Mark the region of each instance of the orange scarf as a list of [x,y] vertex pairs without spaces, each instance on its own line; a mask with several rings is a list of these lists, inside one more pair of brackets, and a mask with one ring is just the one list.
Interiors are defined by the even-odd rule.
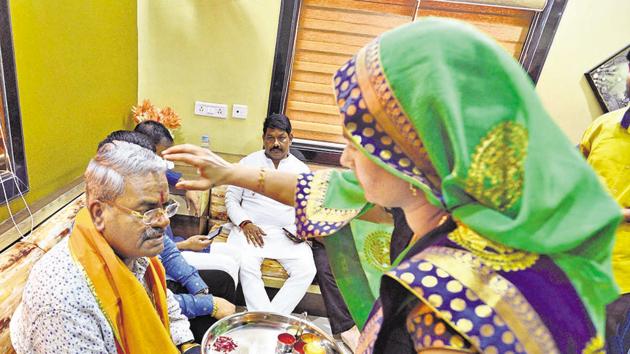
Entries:
[[150,258],[150,263],[145,274],[145,280],[152,293],[155,307],[143,286],[115,253],[101,234],[95,229],[88,210],[83,207],[77,215],[74,227],[69,239],[70,252],[76,264],[84,271],[91,289],[100,307],[112,328],[119,354],[153,353],[179,353],[170,336],[169,320],[166,296],[166,285],[164,268],[156,257]]

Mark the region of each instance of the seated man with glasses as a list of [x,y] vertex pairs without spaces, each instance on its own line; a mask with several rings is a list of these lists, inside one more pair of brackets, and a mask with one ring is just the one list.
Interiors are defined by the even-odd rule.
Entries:
[[[191,262],[184,252],[180,252],[178,244],[170,226],[165,229],[164,249],[159,255],[166,272],[167,286],[173,293],[180,306],[182,312],[189,320],[191,329],[196,341],[200,342],[208,328],[218,320],[235,312],[235,302],[238,273],[238,263],[236,259],[225,254],[218,254],[214,245],[212,253],[203,253],[202,261],[209,264],[199,268],[199,262],[195,264]],[[154,152],[164,150],[166,146],[172,145],[172,137],[166,128],[158,122],[147,121],[142,123],[145,127],[142,132],[121,130],[112,132],[99,144],[99,148],[104,144],[120,141],[135,144]],[[171,201],[168,212],[170,217],[176,214],[177,209],[175,201]],[[151,132],[145,126],[155,127]],[[201,238],[206,236],[198,235],[193,237]],[[169,170],[166,175],[169,181]]]
[[[234,226],[228,238],[228,243],[242,250],[241,259],[240,279],[247,308],[251,311],[269,311],[284,314],[290,314],[305,294],[315,275],[316,270],[311,249],[306,242],[298,243],[291,240],[288,236],[296,233],[295,216],[294,208],[275,201],[253,191],[229,185],[226,192],[225,202],[228,215]],[[239,164],[260,168],[260,182],[263,186],[266,170],[276,170],[297,173],[309,172],[308,167],[289,152],[292,140],[291,123],[285,115],[273,114],[265,119],[263,126],[263,143],[264,149],[253,153],[243,158]],[[272,300],[266,295],[261,270],[261,264],[264,258],[274,259],[281,263],[289,277]]]
[[165,176],[166,164],[151,151],[134,144],[116,141],[101,146],[85,171],[86,207],[77,214],[73,231],[34,265],[23,292],[22,300],[11,320],[11,341],[17,353],[56,353],[66,352],[87,353],[200,353],[199,345],[194,344],[188,321],[166,284],[164,268],[156,256],[164,249],[164,233],[169,224],[169,217],[175,213],[177,205],[168,202],[168,189]]

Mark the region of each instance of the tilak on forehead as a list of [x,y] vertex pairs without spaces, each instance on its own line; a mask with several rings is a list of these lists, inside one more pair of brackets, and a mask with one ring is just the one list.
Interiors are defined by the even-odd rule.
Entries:
[[166,200],[167,193],[165,191],[161,191],[160,194],[160,204],[164,204],[164,203]]

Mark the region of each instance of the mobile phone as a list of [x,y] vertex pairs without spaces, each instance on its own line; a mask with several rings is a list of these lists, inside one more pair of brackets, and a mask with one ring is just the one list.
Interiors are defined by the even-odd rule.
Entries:
[[207,240],[211,240],[218,236],[221,233],[223,226],[221,226],[209,232],[207,236]]
[[293,241],[297,243],[300,243],[305,241],[299,238],[295,235],[293,234],[285,228],[282,228],[282,229],[287,237]]

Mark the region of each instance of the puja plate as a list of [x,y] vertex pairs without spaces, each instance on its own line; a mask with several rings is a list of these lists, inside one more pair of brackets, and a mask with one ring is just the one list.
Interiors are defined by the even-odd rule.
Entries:
[[344,353],[333,338],[310,321],[293,316],[267,312],[257,312],[253,311],[233,314],[218,321],[207,330],[202,341],[202,354],[226,353],[213,350],[214,342],[220,337],[228,337],[236,343],[237,347],[227,353],[240,354],[275,354],[279,334],[288,332],[293,334],[300,329],[305,333],[313,333],[320,337],[322,345],[325,349],[327,354]]

